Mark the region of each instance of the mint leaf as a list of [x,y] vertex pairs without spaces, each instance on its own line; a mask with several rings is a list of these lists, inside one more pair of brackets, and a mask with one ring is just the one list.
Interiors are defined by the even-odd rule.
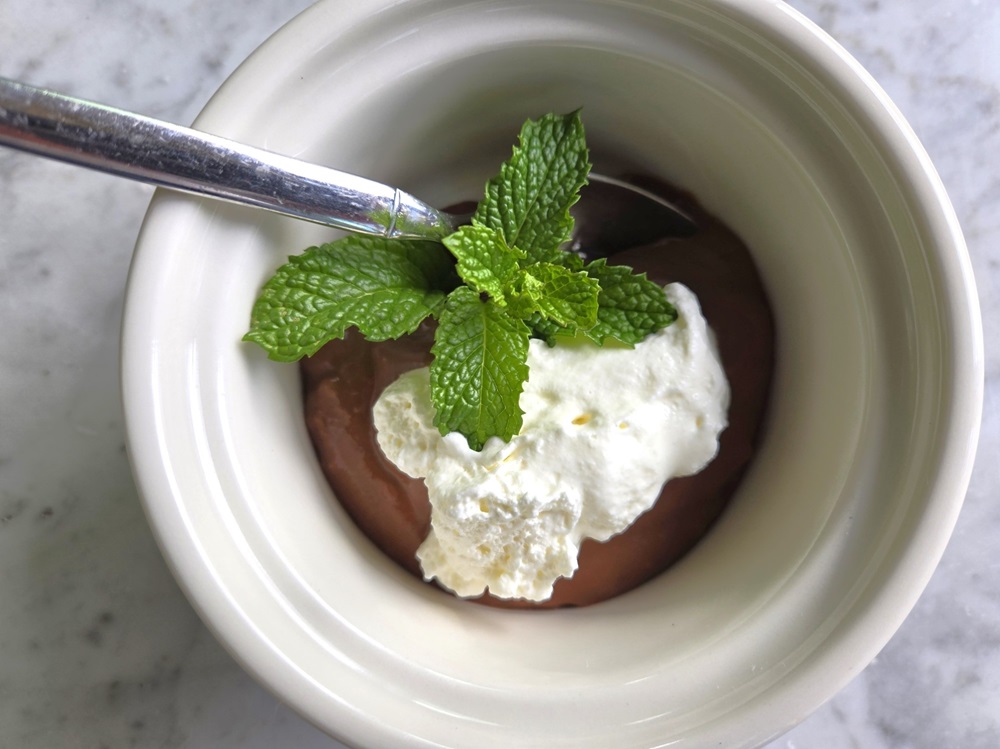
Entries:
[[473,222],[500,231],[508,246],[522,249],[530,262],[550,261],[560,246],[571,237],[573,222],[568,210],[578,199],[579,190],[586,183],[590,168],[583,127],[578,111],[564,116],[547,115],[536,121],[527,120],[520,131],[519,146],[514,147],[511,158],[501,166],[500,174],[487,183],[485,196],[473,216]]
[[676,310],[666,297],[662,287],[647,279],[646,274],[634,274],[629,266],[609,265],[604,258],[593,261],[586,266],[586,272],[600,283],[599,305],[596,324],[585,334],[600,346],[609,336],[629,345],[637,344],[648,335],[673,323],[677,318]]
[[486,293],[502,306],[505,302],[505,290],[507,282],[519,269],[518,261],[524,257],[524,252],[507,247],[501,234],[489,228],[478,225],[468,225],[460,228],[442,241],[457,260],[456,270],[461,278],[476,291]]
[[441,312],[432,350],[433,359],[430,366],[431,398],[436,411],[435,424],[442,433],[457,431],[464,435],[472,449],[481,450],[487,439],[495,435],[506,441],[520,431],[523,415],[519,405],[519,398],[528,374],[526,363],[530,330],[523,321],[512,316],[490,299],[484,300],[469,287],[461,286],[450,293]]
[[550,262],[557,264],[570,270],[575,272],[584,270],[585,263],[582,257],[574,252],[568,251],[560,251]]
[[574,272],[562,266],[548,263],[536,263],[521,270],[513,280],[512,310],[522,318],[528,318],[534,313],[563,327],[584,330],[596,324],[598,310],[599,282],[584,272]]
[[293,361],[314,353],[331,339],[342,338],[347,327],[356,326],[368,340],[377,341],[391,339],[414,331],[426,317],[438,314],[443,307],[446,291],[455,285],[452,260],[438,243],[418,240],[393,240],[352,235],[328,244],[310,248],[281,267],[263,288],[252,310],[250,329],[243,340],[256,342],[266,350],[270,358],[280,361]]
[[561,335],[568,336],[574,335],[572,330],[552,320],[548,319],[536,312],[529,317],[524,319],[532,331],[533,336],[542,340],[550,347],[554,347],[557,343],[557,337]]

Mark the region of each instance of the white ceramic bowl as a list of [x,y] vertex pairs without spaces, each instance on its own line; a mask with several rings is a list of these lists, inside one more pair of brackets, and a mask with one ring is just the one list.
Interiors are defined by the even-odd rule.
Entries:
[[749,242],[772,297],[778,325],[779,359],[772,417],[765,446],[730,509],[702,544],[666,574],[631,593],[592,608],[536,613],[489,610],[440,595],[388,563],[344,516],[317,467],[303,426],[296,367],[269,363],[257,348],[240,342],[256,292],[282,259],[330,232],[249,210],[159,193],[142,230],[129,283],[123,339],[124,399],[134,473],[164,553],[201,616],[249,672],[314,723],[350,744],[365,747],[753,747],[793,726],[859,672],[887,641],[919,596],[942,552],[965,493],[978,429],[982,382],[981,330],[967,252],[941,184],[909,128],[866,73],[832,41],[787,7],[771,0],[415,0],[410,2],[325,0],[276,33],[228,80],[196,122],[202,129],[394,183],[439,205],[474,195],[504,157],[523,118],[581,106],[597,158],[614,153],[691,190]]

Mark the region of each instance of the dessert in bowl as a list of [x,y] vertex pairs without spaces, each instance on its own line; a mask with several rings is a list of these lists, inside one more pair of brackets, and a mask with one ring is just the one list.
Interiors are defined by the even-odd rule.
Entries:
[[338,738],[356,746],[756,746],[802,719],[868,663],[912,607],[944,548],[967,484],[981,403],[981,336],[969,264],[952,211],[926,156],[884,95],[837,46],[786,7],[769,2],[427,2],[353,4],[321,1],[270,39],[224,85],[195,124],[202,129],[381,180],[442,206],[480,194],[524,118],[583,106],[594,163],[622,163],[687,190],[747,242],[772,304],[778,353],[765,438],[736,495],[705,539],[666,572],[625,594],[585,608],[527,612],[494,610],[444,595],[391,562],[356,528],[327,485],[305,429],[298,371],[241,342],[258,289],[288,255],[332,237],[328,230],[171,194],[157,194],[141,234],[129,282],[123,338],[123,385],[131,458],[152,526],[181,584],[207,623],[248,670],[303,715]]

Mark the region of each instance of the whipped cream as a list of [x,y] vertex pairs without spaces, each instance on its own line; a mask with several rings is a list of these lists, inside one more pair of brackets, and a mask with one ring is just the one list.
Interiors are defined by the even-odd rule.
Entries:
[[519,402],[524,414],[522,430],[508,442],[492,437],[481,452],[471,450],[462,434],[441,435],[433,423],[428,368],[407,372],[386,388],[373,408],[379,447],[398,468],[412,477],[425,479],[432,508],[432,530],[417,552],[426,580],[434,579],[461,597],[479,596],[488,588],[492,596],[540,601],[550,597],[555,580],[574,574],[580,544],[587,537],[603,541],[623,531],[654,504],[666,480],[698,472],[717,454],[719,433],[726,427],[729,389],[710,330],[693,292],[678,283],[664,289],[679,314],[678,320],[630,349],[609,343],[600,348],[581,337],[552,347],[532,339],[528,355],[529,377]]

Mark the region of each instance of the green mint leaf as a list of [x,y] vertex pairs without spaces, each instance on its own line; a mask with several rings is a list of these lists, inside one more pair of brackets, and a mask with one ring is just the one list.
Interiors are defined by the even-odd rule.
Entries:
[[599,305],[596,324],[585,334],[600,346],[609,336],[629,345],[637,344],[648,335],[673,323],[677,317],[676,310],[666,297],[661,286],[647,279],[646,274],[635,274],[629,266],[607,265],[605,259],[597,259],[586,266],[587,273],[600,283]]
[[582,257],[574,252],[566,251],[561,251],[549,261],[556,264],[575,272],[580,271],[585,269],[585,263]]
[[598,310],[599,282],[583,271],[574,272],[560,265],[545,263],[536,263],[521,270],[513,280],[512,310],[522,318],[528,318],[535,313],[566,328],[585,331],[596,323]]
[[481,450],[487,439],[495,435],[506,441],[520,431],[523,415],[519,405],[519,398],[528,375],[527,356],[530,331],[527,325],[490,299],[484,300],[472,289],[463,285],[450,293],[441,312],[432,350],[433,359],[430,367],[431,395],[436,412],[435,424],[443,434],[457,431],[464,435],[472,449]]
[[518,261],[524,258],[524,253],[510,248],[505,242],[501,234],[494,230],[480,225],[468,225],[460,228],[442,241],[457,260],[456,270],[462,279],[475,290],[487,294],[502,306],[505,302],[505,289],[508,281],[519,269]]
[[525,319],[531,330],[533,336],[542,340],[550,347],[554,347],[557,343],[557,336],[570,336],[574,335],[574,331],[550,319],[546,318],[537,312]]
[[438,314],[443,306],[447,290],[456,285],[452,259],[439,243],[416,240],[397,240],[351,235],[337,241],[307,250],[302,254],[289,259],[264,286],[252,310],[250,329],[243,340],[256,342],[266,350],[270,358],[280,361],[293,361],[314,353],[331,339],[342,338],[347,327],[356,326],[368,340],[377,341],[395,338],[414,331],[426,317]]
[[579,190],[585,184],[590,170],[589,155],[585,144],[584,129],[578,111],[564,116],[549,114],[536,121],[528,120],[522,128],[518,146],[514,147],[511,158],[502,165],[500,174],[487,183],[485,196],[473,216],[473,222],[500,231],[508,246],[526,251],[529,262],[551,261],[561,245],[570,238],[573,224],[569,209],[578,199]]

